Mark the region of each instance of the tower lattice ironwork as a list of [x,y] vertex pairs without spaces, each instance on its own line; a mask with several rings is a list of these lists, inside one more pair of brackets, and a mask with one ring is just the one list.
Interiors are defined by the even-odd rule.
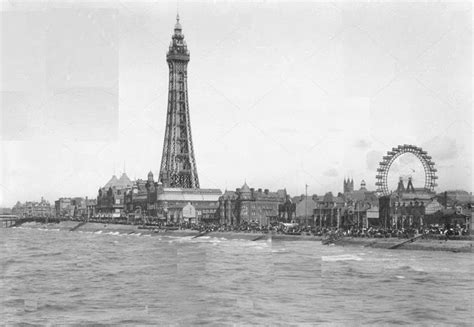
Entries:
[[159,178],[165,187],[188,188],[199,188],[199,183],[193,147],[189,112],[187,82],[187,67],[190,57],[179,20],[178,15],[167,57],[169,69],[169,87],[166,126],[161,165]]

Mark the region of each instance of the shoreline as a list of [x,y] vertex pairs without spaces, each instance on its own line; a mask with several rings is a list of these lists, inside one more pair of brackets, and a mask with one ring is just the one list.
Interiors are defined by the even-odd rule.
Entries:
[[[39,223],[26,223],[21,226],[32,228],[38,228],[55,229],[78,232],[99,232],[106,233],[108,232],[160,236],[185,237],[196,236],[200,237],[205,236],[217,238],[249,240],[250,241],[263,241],[271,239],[271,241],[320,241],[324,238],[320,236],[296,235],[232,232],[209,232],[203,234],[195,230],[159,230],[157,233],[155,228],[143,228],[139,225],[108,224],[89,222],[85,223],[74,221],[62,221],[59,223],[51,223],[47,224]],[[409,242],[395,250],[446,251],[468,253],[473,253],[473,240],[447,240],[420,239],[413,242]],[[338,246],[359,246],[367,248],[374,248],[387,249],[409,239],[387,238],[360,238],[346,237],[333,242]]]

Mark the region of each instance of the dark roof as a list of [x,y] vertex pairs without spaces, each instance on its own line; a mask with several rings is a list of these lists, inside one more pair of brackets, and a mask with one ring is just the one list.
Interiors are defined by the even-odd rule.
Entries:
[[132,187],[133,184],[129,177],[125,174],[127,173],[123,173],[119,180],[114,174],[112,177],[107,183],[107,184],[103,187],[107,189],[111,187],[114,188],[120,189]]
[[114,174],[111,179],[105,184],[104,188],[109,188],[115,186],[118,181],[117,177]]
[[240,189],[240,193],[250,193],[251,191],[249,187],[246,182],[245,182],[243,186]]

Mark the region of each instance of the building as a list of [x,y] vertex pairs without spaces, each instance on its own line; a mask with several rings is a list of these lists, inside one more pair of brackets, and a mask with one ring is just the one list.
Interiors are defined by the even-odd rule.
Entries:
[[60,218],[64,218],[68,219],[73,217],[74,215],[74,208],[71,201],[71,198],[61,198],[55,201],[55,213],[56,217]]
[[336,227],[341,226],[341,216],[345,213],[346,209],[346,203],[344,198],[342,195],[334,196],[331,191],[322,196],[316,199],[317,207],[313,210],[314,218],[314,222],[316,226],[323,227]]
[[314,225],[314,210],[319,207],[317,201],[318,197],[316,195],[310,196],[306,196],[302,195],[293,199],[296,205],[295,208],[295,219],[298,223],[306,225]]
[[[132,187],[126,191],[124,199],[125,203],[125,211],[135,217],[163,220],[169,223],[194,222],[215,222],[217,216],[218,200],[222,193],[219,189],[174,188],[166,187],[160,182],[155,181],[152,171],[149,173],[146,181],[140,179],[132,183]],[[189,205],[193,206],[196,214],[194,220],[185,214],[190,212],[189,211]]]
[[97,199],[87,199],[86,197],[87,214],[88,212],[87,218],[95,217],[96,215]]
[[408,182],[405,188],[404,182],[402,177],[400,177],[396,191],[379,198],[379,225],[386,228],[390,227],[395,228],[404,228],[413,227],[417,228],[426,224],[426,206],[433,202],[436,196],[436,194],[425,188],[415,188],[412,182],[412,178],[408,177]]
[[472,194],[466,191],[460,190],[452,190],[450,191],[446,191],[439,194],[437,196],[438,201],[446,208],[453,208],[459,205],[464,206],[474,205],[474,198]]
[[256,190],[245,184],[234,191],[226,191],[219,199],[219,219],[221,224],[228,225],[238,225],[244,223],[249,223],[254,222],[263,225],[267,225],[273,221],[277,221],[282,212],[282,207],[290,198],[285,190],[279,190],[275,192],[271,192],[267,189],[264,190],[260,189]]
[[94,216],[95,212],[95,208],[97,203],[97,199],[89,199],[88,197],[82,198],[84,197],[76,197],[71,199],[71,203],[74,209],[74,213],[73,216],[75,219],[79,219],[83,220]]
[[349,193],[353,191],[354,191],[354,183],[353,179],[349,179],[348,177],[347,181],[345,177],[344,179],[343,186],[343,194]]
[[132,187],[125,192],[124,200],[125,210],[128,213],[133,213],[138,216],[147,215],[151,214],[148,212],[150,200],[149,197],[149,192],[154,190],[149,189],[150,185],[154,187],[153,175],[151,171],[148,175],[148,180],[146,181],[139,179],[133,182],[132,183]]
[[2,207],[0,209],[0,215],[11,215],[12,213],[12,208],[8,208]]
[[190,55],[185,41],[178,15],[167,57],[169,73],[168,107],[167,111],[165,135],[159,179],[165,188],[199,188],[199,182],[194,154],[191,130],[189,111],[187,77],[187,65],[190,59]]
[[[391,226],[396,228],[419,227],[425,224],[425,218],[426,214],[425,210],[427,205],[433,202],[436,193],[433,193],[424,188],[415,188],[412,182],[412,178],[409,176],[406,188],[401,177],[396,191],[390,195],[390,209],[389,213]],[[384,225],[388,225],[388,223],[384,221]],[[386,221],[386,217],[381,217],[385,219]]]
[[99,189],[98,194],[96,208],[95,210],[97,215],[102,216],[115,217],[119,217],[125,215],[125,194],[128,190],[132,189],[133,183],[125,173],[123,173],[119,180],[114,174],[112,177],[104,186]]
[[352,181],[351,190],[342,194],[345,201],[347,210],[345,210],[342,219],[344,227],[353,226],[364,227],[371,225],[379,225],[379,218],[378,207],[379,201],[375,192],[367,190],[366,183],[363,179],[360,184],[360,188],[358,190],[354,190],[353,183],[353,179]]
[[55,213],[56,217],[64,219],[76,219],[83,220],[92,217],[95,213],[96,199],[88,199],[88,197],[75,197],[73,198],[61,198],[55,201]]
[[49,202],[42,197],[40,202],[30,201],[23,203],[17,202],[12,209],[12,214],[21,217],[29,218],[46,217],[51,217],[54,215],[53,210]]
[[197,221],[197,216],[198,218],[197,212],[194,206],[190,203],[188,203],[182,210],[182,218],[184,222],[192,223],[196,223]]
[[219,189],[199,189],[177,188],[166,188],[158,184],[156,194],[156,199],[152,199],[154,205],[153,210],[156,210],[157,214],[165,218],[167,222],[171,222],[175,223],[186,222],[183,218],[183,210],[186,206],[191,205],[193,206],[196,212],[195,222],[212,223],[218,222],[218,217],[217,212],[219,203],[218,201],[222,193]]

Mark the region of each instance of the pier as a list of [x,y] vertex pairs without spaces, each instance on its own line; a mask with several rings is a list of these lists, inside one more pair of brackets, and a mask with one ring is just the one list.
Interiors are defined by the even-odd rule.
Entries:
[[6,228],[14,226],[16,223],[16,222],[21,218],[15,215],[0,215],[1,228]]
[[29,222],[48,223],[55,223],[60,221],[61,220],[57,218],[47,217],[20,217],[16,215],[0,215],[1,228],[7,228],[20,226],[25,223]]

